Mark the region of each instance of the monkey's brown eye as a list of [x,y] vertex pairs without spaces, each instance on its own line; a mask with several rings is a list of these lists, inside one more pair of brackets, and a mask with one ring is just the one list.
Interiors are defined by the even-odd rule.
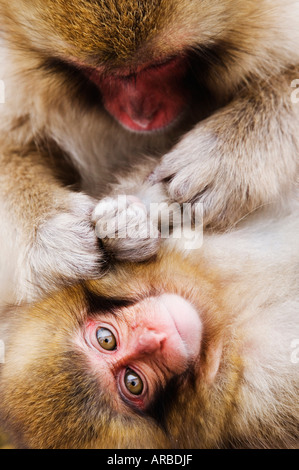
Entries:
[[109,329],[105,328],[102,327],[97,330],[96,334],[97,340],[101,347],[106,350],[111,351],[115,350],[117,346],[117,344],[116,339],[114,335]]
[[131,394],[136,395],[141,395],[144,387],[143,383],[141,379],[137,373],[130,369],[129,368],[126,372],[124,379],[125,385],[127,389]]

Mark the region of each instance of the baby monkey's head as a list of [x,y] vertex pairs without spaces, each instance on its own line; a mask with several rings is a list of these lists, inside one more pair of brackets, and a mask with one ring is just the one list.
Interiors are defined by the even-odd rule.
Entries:
[[[225,329],[214,298],[214,283],[201,278],[200,270],[174,256],[170,265],[168,258],[138,266],[129,265],[117,267],[103,279],[67,289],[37,304],[7,313],[6,359],[1,372],[1,416],[17,445],[38,448],[166,447],[170,448],[214,445],[223,429],[223,419],[230,399],[219,377],[240,369],[240,365],[230,361],[222,372],[223,346],[231,332]],[[220,408],[213,413],[216,421],[212,442],[207,436],[203,424],[209,426],[204,417],[216,398]],[[230,380],[230,388],[234,389],[236,380]]]
[[[164,249],[157,259],[143,264],[117,264],[104,278],[65,289],[32,306],[16,308],[1,315],[1,336],[5,341],[5,361],[0,370],[0,418],[17,446],[38,448],[163,448],[282,447],[292,446],[297,439],[298,411],[296,400],[298,385],[296,371],[284,349],[278,350],[275,336],[268,332],[273,326],[263,300],[260,309],[247,293],[249,286],[236,273],[231,277],[225,269],[209,268],[207,260],[184,256]],[[284,324],[284,309],[276,327]],[[282,340],[289,334],[281,328]],[[268,351],[276,351],[272,358]]]

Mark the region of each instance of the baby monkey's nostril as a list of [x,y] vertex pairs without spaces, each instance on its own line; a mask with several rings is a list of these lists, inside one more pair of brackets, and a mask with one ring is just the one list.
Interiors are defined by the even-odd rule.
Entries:
[[165,333],[159,333],[152,330],[150,330],[146,329],[138,339],[138,352],[146,354],[153,353],[161,349],[162,345],[165,340],[167,336]]

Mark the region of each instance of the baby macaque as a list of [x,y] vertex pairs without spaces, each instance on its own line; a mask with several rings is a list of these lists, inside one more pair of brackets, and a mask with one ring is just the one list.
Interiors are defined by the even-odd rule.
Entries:
[[[99,199],[107,193],[107,183],[112,182],[115,169],[126,170],[146,155],[153,158],[147,177],[150,184],[162,183],[167,200],[182,203],[203,203],[205,228],[222,231],[232,227],[250,212],[270,203],[280,203],[291,197],[298,177],[299,107],[291,98],[294,92],[292,85],[299,77],[299,4],[297,0],[110,0],[103,1],[76,0],[0,0],[0,78],[1,82],[0,117],[0,278],[6,280],[10,288],[9,299],[34,299],[58,286],[100,276],[106,269],[105,257],[94,232],[91,216]],[[8,269],[12,277],[8,282]]]
[[299,350],[298,284],[299,264],[298,241],[298,208],[285,208],[284,213],[262,214],[253,217],[232,233],[205,236],[202,248],[184,251],[182,241],[166,240],[156,259],[142,263],[116,263],[102,279],[83,282],[77,286],[70,286],[33,305],[8,308],[0,317],[0,336],[5,342],[5,360],[0,369],[0,421],[17,447],[40,448],[291,448],[298,447],[299,415]]

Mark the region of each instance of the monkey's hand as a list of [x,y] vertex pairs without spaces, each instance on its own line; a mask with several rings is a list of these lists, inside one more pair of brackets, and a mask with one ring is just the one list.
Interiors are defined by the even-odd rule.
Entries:
[[95,226],[96,235],[100,238],[106,251],[119,260],[126,260],[134,262],[139,262],[147,260],[157,253],[160,243],[160,234],[158,228],[150,220],[147,209],[140,199],[135,196],[117,196],[115,197],[107,197],[100,202],[95,209],[92,216],[92,220]]
[[38,224],[33,241],[24,254],[25,271],[24,275],[28,281],[44,290],[51,288],[55,285],[78,281],[82,279],[99,278],[104,268],[104,257],[94,230],[91,220],[91,215],[96,203],[93,199],[82,193],[76,193],[70,192],[64,201],[60,201],[60,207]]
[[4,149],[0,157],[1,172],[0,177],[0,205],[4,215],[2,223],[11,237],[1,238],[5,243],[8,238],[7,248],[2,249],[2,254],[14,273],[15,292],[19,300],[34,300],[40,296],[62,285],[90,278],[98,278],[102,274],[105,267],[104,257],[94,230],[91,220],[92,211],[96,205],[96,201],[83,193],[77,193],[67,188],[63,187],[57,179],[52,166],[44,155],[34,151],[30,148],[22,149],[8,148]]
[[[298,117],[291,116],[290,106],[278,100],[257,96],[247,97],[234,102],[205,121],[201,123],[183,138],[179,144],[164,157],[150,178],[153,183],[164,182],[171,200],[182,203],[199,203],[203,203],[204,226],[222,230],[234,225],[247,215],[260,207],[279,200],[290,191],[295,182],[298,171],[297,155],[299,142],[294,123],[298,122]],[[280,103],[281,109],[269,109],[269,101],[271,106]]]

